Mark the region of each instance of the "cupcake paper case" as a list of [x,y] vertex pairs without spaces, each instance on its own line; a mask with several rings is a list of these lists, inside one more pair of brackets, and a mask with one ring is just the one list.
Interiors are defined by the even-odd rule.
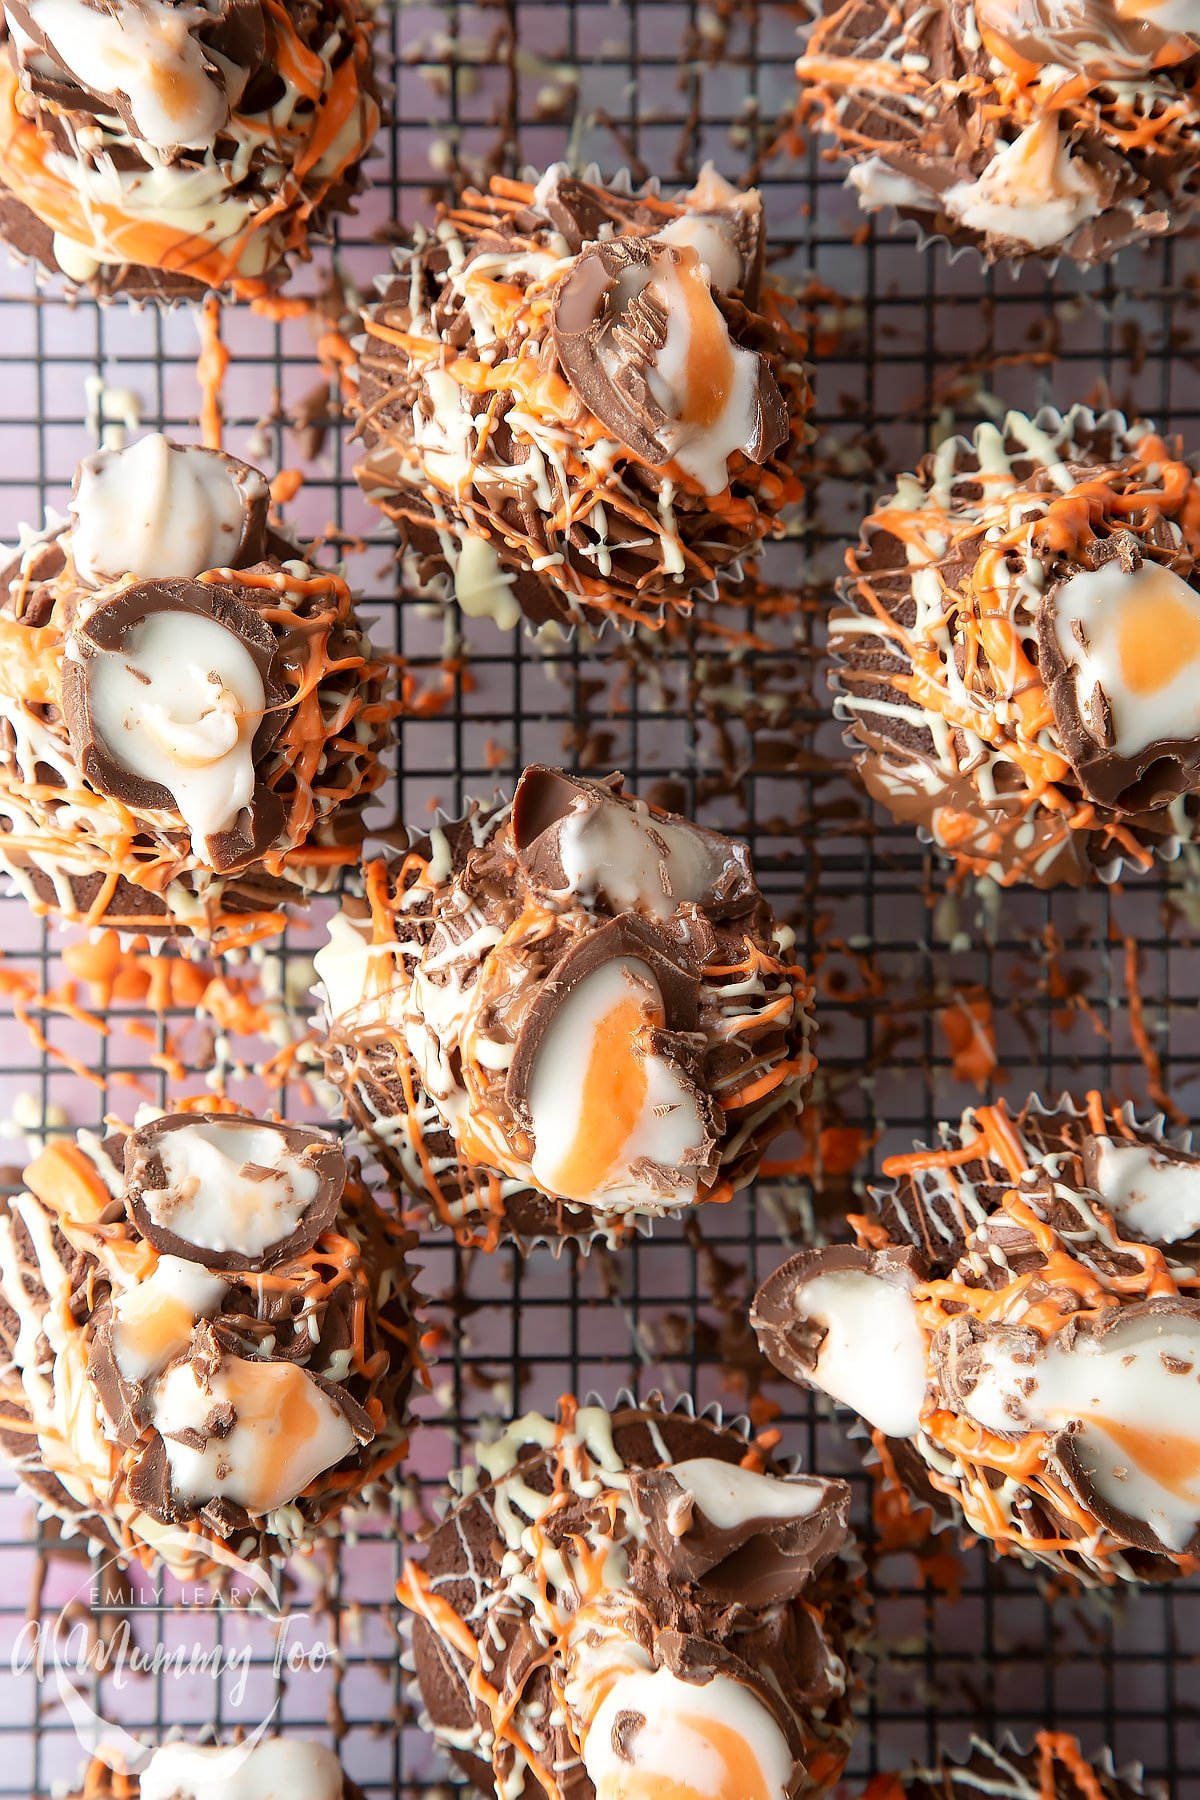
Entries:
[[935,1767],[873,1777],[863,1792],[862,1800],[976,1800],[979,1795],[991,1796],[991,1800],[1142,1800],[1143,1796],[1166,1800],[1165,1790],[1156,1784],[1147,1789],[1134,1770],[1117,1771],[1110,1751],[1104,1750],[1096,1760],[1085,1757],[1076,1739],[1062,1732],[1041,1732],[1027,1749],[1011,1738],[996,1746],[974,1735],[963,1757],[940,1757]]
[[417,590],[455,596],[462,610],[512,627],[523,614],[530,622],[657,624],[665,609],[686,610],[765,536],[780,530],[779,509],[802,492],[795,471],[806,436],[808,384],[778,295],[763,283],[764,225],[758,192],[739,193],[708,166],[693,188],[668,201],[654,191],[576,180],[557,164],[534,184],[493,177],[485,194],[471,190],[404,254],[364,318],[351,407],[365,451],[356,473],[365,493],[397,523],[408,578]]
[[567,1398],[555,1421],[529,1414],[477,1453],[477,1467],[459,1478],[461,1495],[417,1562],[407,1565],[398,1593],[414,1616],[412,1648],[417,1682],[434,1736],[481,1791],[530,1800],[614,1800],[625,1794],[671,1791],[705,1800],[791,1800],[828,1793],[841,1772],[852,1735],[849,1658],[862,1628],[857,1564],[846,1527],[850,1493],[846,1483],[786,1472],[718,1417],[620,1399],[614,1411]]
[[406,1402],[419,1364],[407,1259],[414,1240],[375,1204],[337,1140],[313,1129],[235,1115],[184,1113],[160,1117],[121,1137],[54,1142],[26,1170],[27,1189],[0,1211],[0,1332],[6,1368],[0,1387],[0,1447],[44,1506],[121,1557],[197,1579],[304,1547],[345,1504],[394,1471],[406,1449]]
[[859,1243],[799,1252],[762,1284],[751,1312],[760,1345],[781,1373],[849,1405],[867,1420],[885,1473],[942,1516],[956,1517],[995,1549],[1089,1582],[1162,1582],[1200,1570],[1200,1160],[1187,1137],[1164,1136],[1161,1118],[1140,1124],[1129,1108],[1113,1113],[1092,1093],[1081,1107],[1065,1097],[1051,1110],[1034,1098],[1013,1118],[1002,1104],[970,1108],[957,1128],[942,1126],[939,1144],[885,1162],[891,1186],[871,1191],[872,1216],[852,1220]]
[[362,1790],[344,1774],[333,1752],[321,1744],[293,1737],[264,1738],[249,1746],[202,1746],[174,1740],[152,1752],[139,1777],[115,1774],[99,1759],[90,1766],[83,1789],[74,1800],[284,1800],[364,1800]]
[[69,520],[52,517],[41,533],[26,529],[0,578],[0,864],[36,911],[95,926],[215,940],[218,949],[279,931],[286,903],[333,883],[342,867],[358,858],[364,804],[385,777],[380,758],[391,736],[384,665],[374,659],[344,580],[312,563],[267,524],[268,487],[259,472],[229,456],[151,436],[122,451],[102,450],[79,465]]
[[624,795],[619,775],[599,782],[534,765],[522,775],[511,806],[479,807],[414,844],[405,857],[366,865],[364,898],[348,898],[315,962],[325,1005],[325,1070],[340,1089],[350,1118],[401,1182],[467,1243],[617,1241],[655,1218],[729,1196],[754,1178],[769,1139],[796,1120],[815,1067],[811,985],[794,959],[792,930],[776,922],[753,876],[745,845]]
[[865,211],[888,209],[957,247],[974,246],[987,261],[1066,256],[1084,265],[1107,259],[1123,247],[1189,228],[1200,209],[1200,19],[1191,0],[952,0],[929,6],[921,0],[826,0],[797,65],[804,117],[815,114],[840,155],[851,159],[849,181]]
[[1100,416],[1078,406],[1063,416],[1046,408],[1031,420],[1017,413],[944,443],[869,514],[828,632],[837,702],[865,786],[898,820],[916,825],[964,873],[1043,887],[1115,880],[1124,866],[1138,871],[1194,840],[1200,811],[1200,571],[1200,486],[1179,445],[1113,411]]
[[180,6],[168,0],[11,0],[4,8],[0,50],[0,233],[16,253],[100,295],[169,301],[227,287],[244,299],[269,294],[360,185],[360,167],[380,124],[380,110],[372,63],[370,10],[358,0],[202,0]]

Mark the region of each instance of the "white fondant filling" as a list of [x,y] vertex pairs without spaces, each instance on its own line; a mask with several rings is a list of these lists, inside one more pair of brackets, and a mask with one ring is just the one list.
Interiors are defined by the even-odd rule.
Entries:
[[837,1269],[801,1284],[794,1298],[798,1315],[826,1329],[812,1378],[828,1395],[858,1412],[869,1423],[891,1437],[904,1438],[916,1435],[925,1394],[927,1374],[927,1344],[910,1290],[862,1271]]
[[646,375],[652,392],[672,422],[663,430],[674,461],[709,494],[720,493],[728,484],[728,459],[735,451],[747,449],[755,439],[758,411],[758,355],[733,343],[724,320],[717,314],[716,328],[728,357],[728,388],[716,417],[707,425],[686,421],[694,378],[692,342],[696,325],[689,302],[716,310],[710,292],[697,300],[694,278],[678,268],[672,258],[655,262],[648,286],[667,314],[666,340]]
[[1013,141],[997,150],[987,168],[973,181],[955,183],[940,196],[944,209],[968,228],[1043,250],[1065,242],[1081,225],[1101,213],[1102,201],[1096,181],[1071,156],[1052,114],[1038,118]]
[[1162,1158],[1150,1144],[1098,1139],[1095,1187],[1120,1226],[1134,1230],[1145,1241],[1173,1244],[1200,1231],[1200,1162],[1179,1163]]
[[338,1758],[326,1746],[293,1738],[264,1739],[252,1745],[219,1747],[172,1743],[155,1750],[140,1778],[140,1800],[341,1800],[345,1784]]
[[251,653],[232,631],[201,615],[173,611],[153,613],[128,633],[121,650],[90,656],[90,697],[94,729],[116,762],[138,776],[166,787],[190,832],[196,858],[211,862],[205,840],[231,827],[254,795],[253,739],[265,707],[264,681]]
[[824,1488],[818,1483],[765,1474],[714,1458],[694,1458],[671,1464],[670,1473],[694,1500],[698,1509],[718,1530],[731,1531],[751,1520],[795,1520],[809,1517],[820,1502]]
[[989,1430],[1010,1434],[1025,1429],[1057,1430],[1077,1421],[1076,1449],[1099,1495],[1123,1512],[1146,1522],[1167,1551],[1183,1552],[1200,1526],[1200,1319],[1150,1315],[1121,1322],[1099,1339],[1080,1333],[1069,1348],[1055,1337],[1036,1361],[1018,1360],[1003,1337],[983,1340],[981,1376],[964,1403],[966,1412]]
[[139,1382],[154,1374],[188,1346],[196,1321],[213,1313],[225,1295],[228,1283],[182,1257],[161,1256],[149,1277],[114,1297],[113,1351],[118,1368],[127,1380]]
[[[1149,562],[1129,574],[1114,559],[1097,570],[1080,573],[1065,583],[1056,598],[1055,629],[1060,652],[1075,671],[1077,702],[1082,718],[1095,717],[1094,694],[1098,687],[1110,701],[1115,752],[1124,758],[1139,755],[1155,742],[1175,738],[1190,740],[1200,734],[1200,593],[1167,567]],[[1148,609],[1157,605],[1166,609],[1165,622],[1176,627],[1161,645],[1163,679],[1147,687],[1142,668],[1131,684],[1128,656],[1137,649]],[[1071,628],[1078,624],[1086,643],[1082,646]]]
[[[266,1514],[294,1500],[320,1475],[354,1450],[355,1436],[342,1411],[305,1370],[293,1364],[225,1360],[203,1388],[190,1361],[173,1366],[155,1384],[150,1415],[164,1440],[174,1494],[185,1503],[198,1504],[223,1495],[255,1514]],[[225,1403],[232,1405],[237,1419],[225,1436],[209,1436],[203,1449],[193,1449],[170,1434],[188,1430],[203,1431],[214,1410]]]
[[717,871],[717,859],[707,840],[685,827],[652,817],[644,802],[635,802],[633,811],[620,806],[590,807],[584,801],[561,823],[559,841],[561,858],[569,891],[587,898],[602,888],[615,910],[640,909],[666,919],[683,903],[699,901],[708,890]]
[[369,926],[356,923],[341,911],[328,920],[328,941],[313,956],[314,968],[330,1019],[353,1029],[386,1022],[396,1009],[391,1000],[399,1001],[400,989],[390,978],[391,962],[389,946],[372,943]]
[[[695,1199],[696,1175],[671,1185],[670,1174],[695,1159],[705,1137],[694,1096],[675,1068],[662,1057],[621,1044],[612,1053],[611,1069],[624,1057],[636,1058],[646,1077],[645,1096],[614,1161],[607,1168],[595,1167],[595,1184],[585,1188],[567,1172],[581,1135],[581,1121],[597,1107],[597,1097],[588,1090],[588,1080],[596,1081],[595,1040],[610,1012],[632,997],[640,1002],[646,1019],[662,1022],[662,993],[648,965],[632,957],[606,962],[582,979],[561,1005],[539,1044],[529,1085],[529,1107],[535,1143],[530,1165],[536,1180],[546,1191],[598,1206],[614,1202],[626,1206],[643,1197],[661,1204],[685,1204]],[[656,1169],[636,1166],[648,1162]]]
[[127,98],[140,137],[153,149],[208,148],[229,118],[229,105],[222,86],[206,68],[202,47],[189,28],[209,18],[203,6],[174,6],[159,0],[108,0],[99,8],[79,4],[79,0],[26,0],[30,14],[63,63],[82,85],[98,95],[121,93]]
[[158,1145],[169,1186],[162,1190],[145,1190],[143,1197],[152,1222],[205,1250],[256,1256],[288,1236],[300,1222],[317,1193],[320,1181],[316,1170],[300,1161],[288,1148],[283,1135],[267,1126],[230,1125],[209,1118],[161,1135]]
[[161,434],[151,434],[125,450],[103,452],[80,471],[78,490],[71,503],[73,526],[70,542],[74,566],[82,579],[96,585],[126,574],[142,579],[191,578],[210,569],[228,566],[237,551],[244,528],[247,500],[264,495],[267,486],[257,471],[246,471],[240,487],[228,462],[194,445],[175,445]]
[[[664,1667],[649,1673],[637,1669],[614,1682],[582,1738],[582,1758],[599,1800],[626,1800],[630,1794],[651,1795],[659,1782],[703,1800],[787,1800],[795,1763],[781,1728],[761,1700],[743,1684],[720,1673],[705,1683],[684,1681]],[[632,1732],[621,1719],[630,1713],[646,1721]],[[618,1742],[625,1745],[631,1761],[619,1752]]]

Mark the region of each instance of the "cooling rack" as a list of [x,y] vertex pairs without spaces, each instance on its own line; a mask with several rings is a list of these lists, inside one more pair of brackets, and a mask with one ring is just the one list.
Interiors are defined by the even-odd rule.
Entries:
[[[452,1784],[420,1730],[399,1664],[393,1591],[404,1537],[430,1515],[442,1476],[479,1425],[576,1389],[612,1397],[624,1384],[752,1412],[810,1467],[851,1477],[878,1613],[851,1776],[964,1744],[968,1732],[1065,1728],[1143,1764],[1181,1800],[1200,1797],[1200,1605],[1188,1587],[1115,1598],[1051,1594],[1019,1567],[940,1547],[921,1558],[882,1539],[847,1424],[765,1376],[744,1327],[747,1296],[795,1237],[833,1223],[875,1164],[989,1088],[1013,1099],[1092,1085],[1190,1117],[1197,1079],[1200,873],[1182,863],[1115,890],[1078,896],[955,892],[910,834],[874,817],[847,776],[820,669],[821,618],[842,546],[881,481],[952,427],[1015,405],[1115,402],[1200,444],[1196,248],[1173,242],[1097,272],[988,273],[865,226],[819,150],[784,134],[798,9],[762,3],[518,4],[379,7],[396,102],[359,212],[296,284],[322,311],[280,323],[223,308],[225,443],[297,488],[284,516],[342,549],[380,644],[402,657],[407,706],[390,813],[417,821],[504,782],[533,758],[625,769],[634,786],[748,835],[766,891],[795,925],[820,989],[822,1078],[807,1123],[758,1192],[613,1255],[472,1258],[432,1235],[420,1254],[440,1349],[402,1503],[355,1519],[293,1577],[287,1631],[138,1579],[134,1598],[7,1488],[0,1495],[0,1795],[48,1794],[77,1777],[88,1717],[144,1734],[259,1722],[329,1738],[371,1796],[434,1796]],[[767,602],[733,604],[658,639],[546,644],[434,613],[399,594],[386,536],[355,490],[326,342],[339,288],[368,292],[399,222],[411,225],[458,176],[564,158],[679,183],[705,159],[764,188],[776,271],[802,295],[816,373],[816,476],[789,539],[766,556]],[[0,1100],[8,1181],[39,1137],[217,1085],[246,1102],[321,1116],[322,1094],[279,1078],[279,1044],[302,1029],[321,912],[213,987],[180,967],[126,966],[108,1018],[77,937],[44,931],[16,899],[0,901]],[[0,274],[0,536],[66,502],[73,463],[103,437],[142,426],[194,437],[199,404],[197,315],[73,304],[9,269]],[[75,1624],[83,1673],[27,1668],[34,1621]],[[125,1656],[106,1672],[85,1655],[129,1627]],[[225,1656],[225,1670],[179,1668],[200,1651]],[[131,1642],[152,1667],[132,1671]]]

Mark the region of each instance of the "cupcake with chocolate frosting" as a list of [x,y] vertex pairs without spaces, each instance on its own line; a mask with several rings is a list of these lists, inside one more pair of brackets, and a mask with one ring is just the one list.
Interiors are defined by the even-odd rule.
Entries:
[[243,1800],[339,1800],[363,1800],[362,1790],[345,1775],[334,1752],[322,1744],[294,1737],[262,1738],[250,1744],[221,1746],[172,1741],[153,1751],[137,1776],[115,1773],[98,1757],[89,1767],[83,1790],[75,1800],[229,1800],[230,1793]]
[[625,795],[619,775],[600,782],[533,765],[521,777],[511,806],[478,807],[413,844],[404,858],[367,864],[364,897],[347,899],[315,961],[325,1004],[325,1070],[342,1091],[348,1114],[400,1181],[467,1242],[620,1241],[632,1228],[730,1194],[752,1181],[770,1138],[797,1119],[814,1068],[811,985],[793,957],[793,931],[776,921],[755,880],[745,845]]
[[0,578],[0,864],[36,911],[95,926],[241,943],[281,928],[284,904],[334,882],[341,867],[357,859],[365,803],[385,777],[379,757],[391,738],[384,665],[374,659],[345,581],[313,564],[268,525],[266,481],[257,471],[231,457],[154,435],[125,450],[102,450],[79,465],[69,519],[51,517],[41,533],[25,529]]
[[832,154],[851,158],[849,182],[866,212],[887,209],[956,247],[972,246],[988,261],[1067,257],[1084,266],[1108,259],[1122,248],[1190,228],[1200,212],[1200,21],[1193,0],[952,0],[934,6],[911,0],[826,0],[797,65],[804,117],[816,116],[835,144]]
[[566,1398],[555,1421],[530,1413],[476,1453],[478,1467],[455,1479],[461,1496],[430,1540],[421,1562],[407,1565],[397,1594],[413,1615],[412,1648],[416,1679],[432,1734],[481,1792],[554,1800],[607,1800],[670,1789],[703,1800],[791,1800],[827,1794],[840,1774],[852,1739],[850,1656],[861,1626],[854,1554],[846,1523],[851,1492],[844,1482],[787,1472],[720,1419],[624,1401],[614,1411]]
[[418,1364],[407,1259],[413,1240],[374,1201],[336,1139],[317,1130],[231,1114],[183,1113],[159,1117],[124,1135],[53,1142],[25,1170],[27,1189],[0,1210],[0,1329],[6,1370],[0,1381],[0,1447],[45,1508],[120,1556],[196,1578],[281,1556],[316,1536],[344,1505],[394,1472],[406,1448],[404,1410]]
[[939,1142],[883,1164],[891,1185],[871,1191],[872,1216],[852,1220],[859,1242],[797,1253],[762,1285],[751,1313],[761,1346],[781,1373],[858,1411],[869,1425],[886,1478],[899,1480],[938,1516],[955,1518],[998,1551],[1094,1583],[1166,1581],[1200,1571],[1200,1161],[1187,1136],[1169,1138],[1159,1118],[1142,1125],[1128,1108],[1113,1113],[1094,1092],[1078,1107],[1066,1097],[1048,1111],[1034,1098],[1013,1118],[1002,1104],[969,1108],[958,1127],[941,1126]]
[[370,8],[363,0],[153,0],[6,0],[0,31],[0,231],[14,253],[97,294],[167,302],[227,287],[244,299],[269,294],[361,184],[360,168],[381,122],[372,62]]
[[1018,413],[942,444],[867,517],[829,628],[838,709],[868,793],[952,859],[960,872],[1044,888],[1115,880],[1125,866],[1140,871],[1196,839],[1200,797],[1200,486],[1177,441],[1165,440],[1148,425],[1075,407],[1064,417],[1046,408],[1031,420]]
[[1095,1761],[1085,1757],[1077,1740],[1066,1733],[1043,1731],[1026,1750],[1009,1736],[999,1747],[973,1735],[966,1755],[961,1758],[939,1757],[936,1767],[913,1770],[904,1775],[882,1774],[871,1779],[863,1793],[863,1800],[977,1800],[981,1794],[993,1800],[1142,1800],[1148,1793],[1165,1800],[1165,1791],[1156,1784],[1148,1790],[1135,1770],[1116,1771],[1111,1752],[1106,1748]]
[[785,322],[780,297],[763,284],[764,224],[760,194],[735,190],[708,166],[693,188],[668,201],[654,191],[577,180],[556,164],[535,185],[494,177],[485,193],[469,191],[401,256],[377,303],[365,309],[352,407],[365,450],[356,474],[367,495],[396,522],[409,584],[509,628],[519,620],[657,625],[666,610],[686,611],[766,535],[780,529],[779,508],[801,494],[795,471],[803,445],[809,396],[797,339]]

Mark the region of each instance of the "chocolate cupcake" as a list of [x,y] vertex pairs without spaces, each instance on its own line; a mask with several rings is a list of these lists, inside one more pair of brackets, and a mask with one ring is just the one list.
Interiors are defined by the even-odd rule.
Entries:
[[933,7],[915,0],[826,0],[796,67],[803,88],[802,117],[816,116],[834,141],[834,154],[852,159],[848,181],[868,213],[886,208],[956,247],[974,246],[988,262],[1065,255],[1083,266],[1103,261],[1122,248],[1190,228],[1200,213],[1200,21],[1190,0],[951,0]]
[[1200,808],[1200,487],[1177,441],[1166,441],[1145,424],[1075,406],[1064,418],[1047,408],[1031,420],[1017,413],[942,444],[867,517],[829,628],[838,709],[867,790],[901,822],[912,823],[965,873],[1044,888],[1116,880],[1124,866],[1140,871],[1195,839]]
[[1105,1749],[1095,1762],[1084,1757],[1077,1740],[1064,1732],[1039,1732],[1030,1748],[1023,1750],[1011,1736],[999,1747],[973,1735],[966,1755],[959,1760],[942,1755],[934,1768],[916,1769],[904,1775],[886,1774],[873,1777],[864,1791],[863,1800],[976,1800],[983,1793],[995,1800],[1139,1800],[1151,1793],[1163,1800],[1166,1792],[1157,1785],[1144,1787],[1137,1771],[1116,1771],[1111,1752]]
[[407,1565],[397,1595],[414,1616],[411,1653],[429,1730],[481,1793],[600,1800],[671,1789],[704,1800],[787,1800],[828,1793],[842,1771],[852,1736],[850,1658],[861,1627],[856,1563],[846,1523],[851,1491],[846,1483],[786,1472],[717,1418],[623,1400],[614,1411],[566,1398],[555,1422],[531,1413],[477,1452],[478,1469],[456,1479],[462,1495],[429,1541],[422,1563]]
[[268,487],[260,473],[233,458],[154,435],[123,451],[102,450],[79,465],[69,520],[53,517],[40,534],[26,528],[0,579],[0,864],[36,911],[95,926],[243,943],[281,928],[284,903],[334,883],[342,866],[357,860],[365,802],[385,777],[379,758],[390,739],[391,706],[384,700],[385,665],[374,660],[344,580],[309,563],[267,524]]
[[1094,1583],[1165,1581],[1200,1570],[1200,1160],[1187,1137],[1167,1138],[1160,1119],[1141,1125],[1128,1108],[1112,1113],[1093,1092],[1080,1108],[1065,1097],[1050,1111],[1032,1098],[1014,1119],[1002,1104],[969,1109],[958,1127],[941,1126],[939,1144],[885,1162],[891,1185],[871,1192],[872,1217],[853,1220],[859,1243],[800,1252],[763,1283],[751,1314],[760,1345],[780,1372],[851,1407],[867,1420],[884,1469],[942,1517],[956,1517],[996,1550]]
[[163,1745],[150,1755],[139,1776],[116,1775],[98,1758],[89,1768],[79,1800],[227,1800],[232,1793],[240,1800],[310,1800],[363,1800],[362,1790],[344,1774],[333,1751],[319,1743],[292,1737],[262,1738],[250,1745],[202,1746],[176,1740]]
[[780,526],[780,507],[800,497],[797,469],[810,399],[796,335],[786,324],[780,298],[763,283],[764,221],[758,191],[738,192],[707,166],[694,187],[668,202],[654,190],[576,180],[556,164],[535,185],[494,177],[485,194],[470,190],[405,252],[365,313],[352,408],[366,452],[355,473],[365,492],[397,525],[408,584],[508,627],[519,621],[655,623],[715,593],[715,577]]
[[120,1556],[197,1578],[284,1555],[315,1536],[350,1501],[394,1472],[406,1448],[404,1413],[417,1364],[408,1256],[413,1241],[374,1201],[336,1139],[314,1129],[226,1114],[181,1113],[157,1118],[126,1135],[51,1143],[24,1172],[28,1188],[0,1211],[0,1329],[6,1374],[0,1380],[0,1447],[45,1508]]
[[247,299],[270,293],[361,184],[360,168],[379,127],[380,109],[372,65],[370,10],[364,0],[212,0],[188,7],[162,0],[7,0],[0,35],[0,233],[15,253],[99,296],[170,302],[224,287]]
[[524,771],[510,805],[482,808],[414,843],[405,857],[367,865],[364,897],[347,899],[316,962],[328,1027],[321,1054],[351,1118],[393,1173],[467,1243],[621,1240],[629,1230],[703,1202],[725,1199],[755,1178],[765,1146],[801,1109],[814,1066],[810,984],[793,957],[794,933],[775,920],[755,880],[745,845],[624,795],[619,775],[598,782],[536,765]]

